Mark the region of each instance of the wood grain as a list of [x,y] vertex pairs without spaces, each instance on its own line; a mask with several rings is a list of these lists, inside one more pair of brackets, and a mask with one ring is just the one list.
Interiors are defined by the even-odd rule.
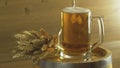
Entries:
[[[7,61],[11,60],[11,56],[12,56],[11,50],[12,50],[15,45],[16,47],[14,36],[14,34],[21,32],[24,30],[39,30],[40,28],[44,28],[51,34],[57,34],[60,28],[60,15],[61,9],[67,6],[71,6],[71,0],[34,0],[0,0],[0,62]],[[92,11],[92,15],[95,16],[103,16],[104,20],[105,30],[105,34],[104,43],[114,41],[119,41],[120,39],[120,4],[119,6],[120,0],[83,0],[77,0],[77,6],[84,7],[84,8],[88,8]],[[95,29],[98,27],[97,24],[95,24],[92,29],[93,29],[93,39],[96,39],[98,35],[97,31],[99,30]],[[17,68],[26,68],[21,66]],[[118,64],[117,61],[119,60],[115,60],[117,64]],[[14,65],[13,67],[10,68],[14,68]],[[116,46],[117,47],[120,45]],[[6,68],[8,67],[3,67]],[[116,59],[118,59],[117,57]],[[0,68],[2,68],[1,66]]]

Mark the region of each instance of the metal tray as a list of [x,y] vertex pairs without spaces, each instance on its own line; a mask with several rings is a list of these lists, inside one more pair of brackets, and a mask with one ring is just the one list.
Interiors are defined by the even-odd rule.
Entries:
[[102,47],[100,47],[96,48],[94,51],[93,49],[93,54],[92,61],[83,62],[79,60],[81,59],[61,59],[58,57],[53,57],[45,59],[41,61],[40,62],[39,64],[40,68],[112,68],[112,55],[110,51],[110,50],[107,49]]

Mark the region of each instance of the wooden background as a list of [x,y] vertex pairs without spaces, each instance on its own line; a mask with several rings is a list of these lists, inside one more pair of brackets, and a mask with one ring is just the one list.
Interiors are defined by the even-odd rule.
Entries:
[[[61,9],[67,6],[71,6],[72,0],[0,0],[0,68],[7,68],[11,66],[11,68],[13,68],[17,65],[18,67],[16,68],[33,68],[31,62],[27,61],[23,62],[24,61],[18,61],[14,59],[12,59],[12,54],[11,52],[14,46],[16,46],[15,43],[14,35],[25,30],[39,30],[40,28],[44,28],[51,34],[57,34],[58,30],[59,32],[60,24],[60,15]],[[77,6],[82,6],[80,7],[88,8],[92,11],[92,15],[95,16],[103,16],[104,20],[105,30],[105,34],[104,43],[110,42],[113,41],[119,41],[120,39],[120,4],[119,6],[120,0],[77,0]],[[97,30],[95,29],[99,26],[96,25],[94,26],[93,27],[94,34],[95,38],[94,36],[95,39],[97,35]],[[26,64],[24,67],[24,63]],[[21,66],[20,64],[21,62]],[[15,63],[16,62],[18,63]]]

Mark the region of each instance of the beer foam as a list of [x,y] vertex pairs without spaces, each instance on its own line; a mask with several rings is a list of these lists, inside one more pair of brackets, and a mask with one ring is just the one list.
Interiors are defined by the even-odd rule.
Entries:
[[74,13],[81,13],[90,12],[90,10],[88,9],[83,8],[79,7],[67,7],[62,10],[63,12]]

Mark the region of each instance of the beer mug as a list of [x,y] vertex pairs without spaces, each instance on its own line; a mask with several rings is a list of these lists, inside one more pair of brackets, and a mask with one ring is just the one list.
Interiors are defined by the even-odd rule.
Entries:
[[[91,15],[91,11],[88,9],[83,8],[79,7],[67,7],[63,9],[61,13],[61,29],[58,35],[59,39],[59,41],[61,49],[61,56],[63,56],[65,58],[78,57],[82,55],[84,55],[90,52],[103,42],[104,28],[103,21],[102,17],[97,16],[97,17],[92,17]],[[93,19],[96,18],[98,20],[99,36],[99,40],[93,44],[90,44],[91,26],[91,22],[92,24],[91,20]]]

